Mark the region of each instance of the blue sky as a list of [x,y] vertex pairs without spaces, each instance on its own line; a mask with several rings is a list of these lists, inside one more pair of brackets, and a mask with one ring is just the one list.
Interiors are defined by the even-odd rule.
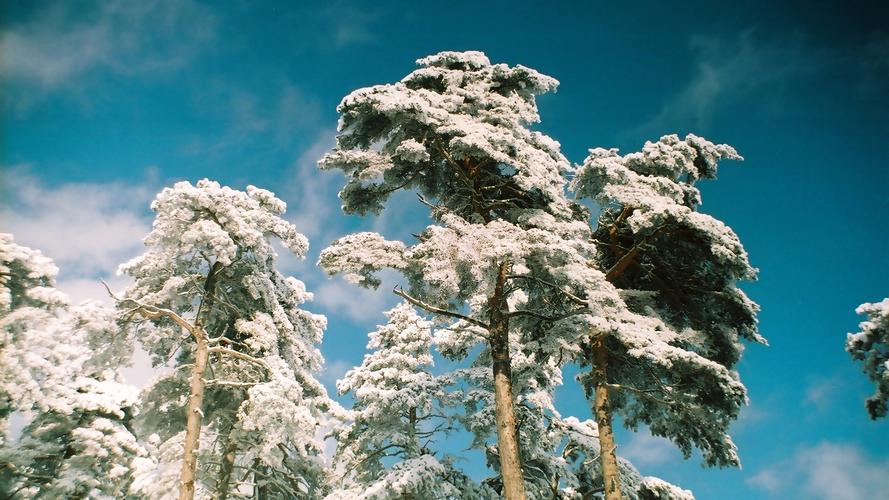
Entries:
[[[2,134],[0,140],[0,230],[13,232],[21,243],[44,250],[62,267],[60,286],[77,298],[102,297],[96,278],[112,276],[118,264],[137,254],[152,219],[147,207],[155,192],[177,180],[209,177],[240,189],[251,183],[274,191],[289,203],[288,215],[314,246],[305,262],[283,257],[282,268],[305,280],[318,296],[313,308],[331,319],[323,349],[329,365],[323,377],[328,384],[361,359],[367,331],[383,320],[382,311],[396,302],[385,286],[378,293],[358,291],[340,280],[328,280],[313,266],[319,251],[335,237],[360,228],[405,238],[427,223],[421,207],[406,196],[381,220],[340,215],[337,174],[318,173],[313,163],[333,144],[339,99],[355,88],[398,80],[413,69],[415,59],[442,50],[482,50],[495,62],[526,65],[561,80],[559,92],[540,98],[541,129],[561,142],[568,159],[580,163],[589,147],[618,147],[626,153],[665,133],[693,133],[737,147],[747,161],[723,164],[719,180],[703,184],[704,211],[722,219],[740,235],[761,278],[743,287],[762,306],[761,329],[771,347],[750,346],[739,367],[752,401],[733,430],[744,465],[742,470],[702,469],[697,457],[685,462],[671,445],[644,432],[619,434],[619,450],[643,471],[694,490],[699,499],[806,498],[874,498],[889,488],[889,422],[869,422],[862,402],[872,389],[843,349],[845,333],[857,329],[856,305],[889,296],[889,117],[889,9],[877,5],[815,2],[651,3],[583,2],[275,3],[150,0],[128,3],[5,1],[0,23]],[[589,412],[575,383],[559,391],[563,410],[585,419]]]

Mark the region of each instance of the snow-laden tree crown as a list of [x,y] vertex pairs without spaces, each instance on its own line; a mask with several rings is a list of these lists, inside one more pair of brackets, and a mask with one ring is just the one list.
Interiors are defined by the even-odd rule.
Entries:
[[859,324],[860,331],[856,333],[848,333],[846,343],[846,349],[855,360],[864,361],[863,370],[876,385],[876,391],[866,402],[866,408],[871,418],[876,419],[886,416],[889,399],[889,297],[877,303],[865,303],[856,308],[856,314],[864,315],[867,319]]
[[441,206],[469,220],[502,217],[513,208],[543,207],[564,210],[562,174],[570,167],[556,141],[527,127],[539,120],[535,96],[555,89],[559,82],[524,66],[492,65],[484,54],[477,52],[443,52],[417,61],[419,68],[397,83],[360,89],[345,97],[338,108],[341,118],[337,146],[319,162],[323,169],[341,169],[348,177],[348,182],[340,194],[346,213],[379,213],[390,194],[397,189],[416,189],[426,196],[438,200]]
[[[132,433],[133,408],[137,398],[137,389],[123,383],[119,370],[129,359],[131,352],[117,325],[115,313],[92,301],[72,306],[64,294],[55,289],[56,266],[38,251],[18,245],[9,234],[0,235],[0,359],[0,494],[11,497],[18,495],[44,498],[125,496],[131,480],[133,462],[147,453]],[[28,422],[14,443],[8,433],[8,420],[12,412],[19,412]]]
[[738,280],[755,278],[755,271],[748,263],[747,254],[733,230],[714,218],[696,211],[701,201],[695,181],[715,178],[718,160],[741,158],[733,148],[690,135],[683,140],[672,134],[654,142],[647,142],[642,151],[621,156],[616,150],[592,149],[570,185],[578,196],[592,198],[603,207],[593,235],[596,251],[593,262],[616,289],[621,310],[593,318],[593,331],[607,331],[606,346],[609,354],[608,381],[616,391],[612,406],[620,411],[630,428],[645,423],[654,433],[674,440],[687,456],[693,445],[701,450],[708,465],[738,465],[736,450],[727,433],[728,427],[746,401],[746,391],[733,368],[743,350],[741,339],[764,343],[756,328],[757,307],[736,285]]
[[[271,238],[279,239],[285,248],[302,258],[308,247],[307,239],[281,217],[287,206],[270,192],[250,185],[244,193],[204,179],[195,185],[183,181],[160,193],[151,208],[157,213],[152,232],[144,239],[148,250],[120,268],[136,280],[118,306],[140,312],[152,322],[138,326],[137,335],[159,365],[175,356],[177,369],[157,379],[145,395],[143,433],[157,433],[162,451],[166,442],[180,442],[198,432],[183,434],[185,417],[181,401],[189,394],[188,379],[192,380],[191,398],[202,392],[201,426],[212,441],[195,445],[200,449],[196,490],[226,497],[236,477],[271,495],[297,489],[315,496],[327,488],[319,427],[326,424],[337,407],[314,376],[324,362],[317,346],[321,341],[327,319],[300,309],[312,296],[301,281],[277,272]],[[141,482],[144,494],[159,495],[178,487],[172,470],[166,476]],[[203,353],[208,369],[199,379],[207,386],[195,388],[194,366],[196,353]],[[183,325],[169,313],[175,313],[193,333],[183,336]],[[163,475],[164,464],[157,463],[153,475]]]

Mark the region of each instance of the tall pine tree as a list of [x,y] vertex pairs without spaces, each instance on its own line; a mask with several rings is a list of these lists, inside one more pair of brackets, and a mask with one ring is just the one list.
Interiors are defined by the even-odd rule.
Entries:
[[694,446],[701,450],[707,465],[730,466],[739,464],[736,448],[726,431],[746,401],[746,391],[734,369],[742,351],[742,340],[766,343],[757,331],[757,307],[737,286],[738,280],[755,278],[755,273],[735,232],[718,220],[696,210],[702,201],[695,181],[716,177],[718,160],[741,159],[733,148],[690,135],[683,140],[671,134],[655,142],[647,142],[641,152],[620,156],[616,150],[593,149],[571,183],[578,197],[594,199],[603,208],[593,235],[597,253],[591,264],[600,269],[614,289],[612,303],[589,323],[590,333],[580,360],[593,368],[582,380],[588,394],[593,400],[600,435],[607,498],[619,498],[615,449],[611,428],[612,413],[619,413],[628,428],[646,423],[654,434],[673,440],[687,457]]
[[418,242],[411,246],[371,233],[352,234],[337,241],[322,253],[320,263],[331,273],[343,273],[364,287],[380,285],[373,272],[386,267],[397,269],[408,279],[410,289],[395,291],[418,308],[454,323],[449,328],[458,332],[466,345],[481,344],[485,347],[478,361],[487,365],[492,397],[492,414],[503,493],[506,498],[524,498],[525,492],[515,413],[516,398],[526,389],[514,387],[513,354],[511,336],[519,336],[517,317],[533,314],[510,306],[512,296],[532,282],[533,269],[559,264],[562,252],[576,253],[565,234],[585,230],[565,197],[563,175],[570,167],[555,141],[528,127],[539,119],[534,96],[556,89],[557,81],[526,67],[492,63],[480,52],[445,52],[418,60],[419,68],[395,84],[359,89],[344,98],[338,109],[342,117],[336,147],[319,162],[322,169],[341,169],[349,179],[340,194],[346,213],[379,213],[390,195],[397,190],[416,190],[436,223],[418,234]]
[[[136,281],[117,305],[125,316],[147,320],[133,323],[139,338],[159,366],[175,358],[172,372],[156,380],[144,398],[145,417],[141,422],[143,432],[157,434],[157,466],[143,468],[150,479],[161,469],[171,450],[184,445],[178,489],[180,498],[191,498],[197,490],[225,499],[235,487],[248,489],[262,496],[296,494],[312,498],[324,496],[328,488],[319,430],[338,409],[314,375],[324,362],[318,349],[327,319],[301,309],[301,305],[312,298],[301,281],[276,271],[272,237],[301,258],[309,246],[305,237],[281,217],[287,206],[270,192],[249,185],[245,194],[204,179],[195,185],[183,181],[160,193],[152,206],[157,215],[152,232],[144,239],[148,250],[120,268]],[[163,496],[176,489],[177,483],[139,479],[140,494]]]

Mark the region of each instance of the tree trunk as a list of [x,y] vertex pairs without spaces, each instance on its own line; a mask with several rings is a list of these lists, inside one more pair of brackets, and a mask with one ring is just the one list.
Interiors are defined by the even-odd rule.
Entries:
[[209,352],[208,337],[204,328],[205,318],[208,311],[212,310],[217,274],[224,267],[217,261],[211,268],[204,284],[204,295],[196,317],[195,324],[192,332],[195,339],[194,363],[190,385],[190,393],[187,411],[186,432],[184,447],[183,462],[180,477],[180,491],[179,500],[192,500],[194,496],[198,446],[203,415],[202,408],[205,386],[204,374],[209,360]]
[[225,441],[219,475],[216,486],[216,500],[226,500],[229,492],[229,486],[236,456],[237,444],[232,435],[233,430],[230,426],[225,438]]
[[600,453],[605,494],[605,500],[621,500],[619,469],[615,451],[616,447],[614,441],[611,411],[607,383],[607,353],[604,338],[600,336],[595,336],[592,341],[594,368],[595,398],[595,415],[598,426]]
[[490,324],[490,340],[495,400],[495,416],[497,428],[499,456],[503,486],[503,497],[507,500],[524,500],[526,496],[518,445],[516,424],[514,410],[514,400],[511,377],[511,363],[508,338],[509,319],[506,314],[507,308],[504,286],[509,267],[509,263],[505,262],[500,265],[494,294],[488,301]]
[[186,434],[185,438],[183,463],[180,476],[180,500],[192,500],[195,492],[195,476],[198,446],[202,421],[202,406],[205,387],[204,374],[209,356],[207,337],[202,327],[199,325],[195,327],[194,334],[196,342],[194,357],[194,364],[190,386],[190,393],[187,413]]

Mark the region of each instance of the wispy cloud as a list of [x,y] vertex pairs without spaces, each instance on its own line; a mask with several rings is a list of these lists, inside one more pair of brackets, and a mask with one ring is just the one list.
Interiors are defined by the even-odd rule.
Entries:
[[648,466],[659,465],[674,461],[682,461],[682,456],[674,444],[668,440],[664,438],[651,435],[647,430],[643,430],[635,433],[633,437],[627,444],[620,448],[619,454],[632,462],[638,466]]
[[820,412],[827,411],[836,400],[836,394],[840,392],[847,383],[840,375],[836,375],[826,378],[820,377],[811,381],[805,391],[803,404]]
[[267,84],[265,90],[250,89],[229,80],[219,79],[192,91],[194,111],[216,124],[212,130],[189,138],[183,152],[189,154],[225,155],[233,150],[238,151],[250,150],[291,152],[301,134],[318,129],[321,119],[321,108],[319,100],[284,78],[280,78],[276,81]]
[[796,493],[792,496],[816,499],[827,499],[862,500],[876,498],[879,491],[889,491],[889,460],[870,457],[853,444],[823,442],[817,445],[800,449],[792,458],[762,469],[747,480],[750,485],[783,497],[790,493]]
[[336,49],[340,49],[355,45],[376,42],[378,38],[374,30],[376,21],[381,18],[381,13],[368,7],[368,3],[356,3],[344,1],[335,1],[330,3],[321,12],[321,16],[330,27],[330,37],[327,42]]
[[780,43],[760,40],[755,30],[748,30],[734,40],[726,40],[709,37],[698,36],[691,39],[691,51],[695,59],[693,73],[685,85],[663,104],[662,108],[648,120],[633,131],[634,135],[646,135],[666,133],[677,128],[701,129],[706,127],[715,114],[744,98],[756,95],[768,101],[784,92],[791,78],[819,68],[822,63],[814,54],[806,50],[801,40],[784,41]]
[[0,35],[0,73],[6,82],[19,83],[14,89],[19,106],[26,106],[43,95],[62,89],[72,90],[83,84],[85,79],[98,70],[105,70],[120,75],[155,75],[184,67],[209,46],[216,36],[216,19],[205,5],[189,0],[148,0],[139,2],[98,2],[91,4],[61,2],[36,10],[36,16],[6,27]]
[[768,469],[763,469],[747,479],[748,484],[755,487],[775,494],[783,488],[785,479],[779,469]]
[[391,292],[386,283],[376,290],[369,290],[347,282],[340,277],[334,277],[318,286],[316,290],[316,303],[322,308],[322,312],[330,316],[345,317],[362,326],[371,327],[383,321],[384,319],[382,312],[392,307],[397,301],[397,297]]
[[296,225],[297,229],[308,237],[317,251],[330,243],[344,229],[330,223],[340,215],[340,201],[337,194],[344,183],[341,173],[319,170],[317,163],[320,158],[333,147],[336,133],[332,130],[325,130],[317,134],[313,143],[299,155],[292,167],[290,178],[282,195],[289,201],[288,212],[288,219]]
[[[665,100],[659,110],[637,127],[627,133],[635,139],[639,136],[653,137],[680,129],[702,131],[733,106],[749,103],[749,108],[768,114],[783,113],[795,97],[794,89],[819,88],[821,78],[838,78],[847,83],[847,93],[833,97],[854,106],[865,105],[871,100],[884,98],[889,87],[889,36],[875,35],[862,42],[821,44],[801,31],[793,31],[781,38],[768,38],[755,28],[750,28],[731,39],[708,36],[692,36],[689,43],[690,54],[693,59],[692,70],[679,90]],[[796,109],[810,109],[810,105],[799,104]]]
[[342,379],[349,370],[353,368],[352,362],[338,359],[333,360],[327,360],[321,373],[319,374],[318,379],[327,386],[328,390],[335,394],[336,390],[335,385],[338,380]]
[[112,279],[111,286],[120,286],[124,282],[113,279],[117,266],[137,254],[142,246],[142,239],[150,230],[151,215],[148,208],[155,191],[148,183],[141,185],[118,183],[68,183],[49,187],[30,174],[25,167],[17,167],[3,170],[3,200],[0,204],[0,230],[12,233],[20,244],[41,250],[47,256],[53,258],[60,269],[59,286],[76,300],[88,298],[104,298],[105,294],[97,282],[98,278]]

